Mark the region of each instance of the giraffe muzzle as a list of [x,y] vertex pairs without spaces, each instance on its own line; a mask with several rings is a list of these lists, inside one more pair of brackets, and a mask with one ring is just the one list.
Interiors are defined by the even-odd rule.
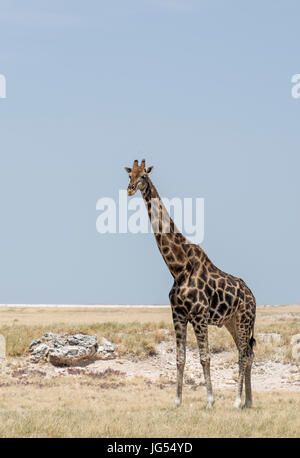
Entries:
[[129,185],[127,189],[127,193],[129,197],[130,196],[134,195],[137,189],[137,186],[135,185]]

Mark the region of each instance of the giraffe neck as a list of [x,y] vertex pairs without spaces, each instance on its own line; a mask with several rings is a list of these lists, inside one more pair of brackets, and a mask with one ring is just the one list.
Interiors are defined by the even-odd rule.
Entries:
[[172,219],[169,215],[156,189],[150,179],[148,177],[145,184],[141,189],[142,195],[145,202],[148,213],[155,237],[159,249],[165,262],[174,278],[177,278],[185,269],[186,264],[188,260],[185,248],[189,243],[183,235],[177,229]]

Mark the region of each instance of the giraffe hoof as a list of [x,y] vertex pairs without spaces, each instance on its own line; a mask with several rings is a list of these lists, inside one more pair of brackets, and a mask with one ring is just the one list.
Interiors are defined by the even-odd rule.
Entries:
[[214,401],[212,402],[207,402],[206,407],[207,411],[208,410],[212,409],[214,405]]
[[212,409],[214,405],[215,402],[213,396],[209,396],[208,399],[206,406],[206,409]]
[[250,401],[246,401],[242,407],[242,409],[249,408],[253,407],[252,406],[252,402]]
[[181,405],[181,401],[177,396],[174,401],[174,407],[176,408],[180,406]]
[[236,399],[233,406],[235,409],[240,409],[241,407],[241,401],[240,399]]

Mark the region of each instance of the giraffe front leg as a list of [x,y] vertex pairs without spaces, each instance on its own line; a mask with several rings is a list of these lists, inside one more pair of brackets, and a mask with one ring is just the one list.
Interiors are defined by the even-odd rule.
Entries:
[[210,373],[210,359],[208,356],[208,359],[204,361],[201,360],[205,381],[207,393],[207,403],[206,408],[209,409],[213,407],[214,403],[214,398],[212,388],[211,378]]
[[177,373],[177,379],[176,396],[174,402],[175,407],[181,406],[182,398],[183,374],[184,370],[186,354],[186,333],[187,323],[179,319],[173,318],[174,322],[174,326],[176,335],[176,351]]
[[196,322],[192,322],[197,341],[200,355],[200,361],[202,366],[205,382],[207,393],[207,403],[206,408],[209,409],[213,407],[214,403],[214,399],[211,380],[210,369],[210,357],[208,349],[208,330],[207,325],[200,325]]

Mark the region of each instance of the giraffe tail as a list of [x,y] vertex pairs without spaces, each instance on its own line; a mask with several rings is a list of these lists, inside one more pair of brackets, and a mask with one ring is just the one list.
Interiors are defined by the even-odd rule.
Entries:
[[253,348],[256,344],[256,341],[254,337],[254,324],[253,326],[251,336],[249,342],[249,344],[250,348],[252,354],[253,352]]

